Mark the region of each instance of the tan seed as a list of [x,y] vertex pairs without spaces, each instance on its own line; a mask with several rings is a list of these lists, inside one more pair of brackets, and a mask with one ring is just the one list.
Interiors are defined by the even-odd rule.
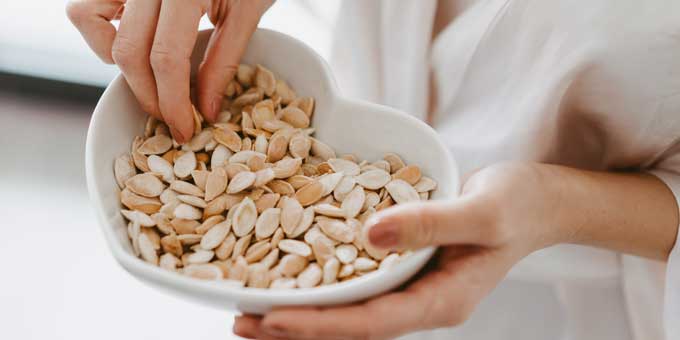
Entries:
[[229,194],[233,194],[238,193],[252,186],[256,179],[256,174],[252,172],[248,171],[244,171],[237,173],[227,186],[226,192]]
[[181,242],[177,236],[174,232],[170,234],[163,237],[160,241],[162,249],[166,253],[173,254],[178,257],[183,256],[183,248]]
[[277,208],[268,208],[261,213],[257,220],[255,227],[255,234],[258,239],[262,239],[270,237],[275,232],[279,225],[281,213],[281,209]]
[[249,65],[245,64],[239,64],[237,71],[236,78],[241,85],[245,87],[248,87],[252,86],[255,74],[255,68]]
[[172,140],[168,137],[164,135],[159,135],[148,138],[139,148],[138,151],[139,152],[146,155],[156,154],[154,155],[162,154],[169,150],[172,146]]
[[279,194],[283,196],[291,196],[295,194],[295,191],[291,184],[285,181],[281,180],[273,180],[266,185],[274,192]]
[[233,218],[233,224],[234,234],[239,237],[244,236],[252,231],[255,225],[257,218],[257,211],[254,202],[247,196],[239,205],[236,209]]
[[410,184],[403,180],[395,179],[390,182],[385,186],[392,199],[399,204],[403,204],[405,203],[419,201],[420,198],[417,192]]
[[286,197],[281,198],[281,219],[280,223],[287,236],[292,233],[298,225],[302,217],[303,213],[303,208],[301,204],[295,199]]
[[221,270],[218,266],[211,264],[195,264],[187,266],[183,269],[183,273],[188,276],[199,279],[204,280],[219,280],[223,278],[223,274]]
[[320,266],[315,263],[311,263],[307,268],[300,273],[297,278],[297,286],[300,288],[311,288],[317,286],[320,282],[322,278],[322,270]]
[[216,141],[221,144],[225,146],[230,150],[234,152],[241,151],[242,141],[239,135],[234,131],[230,129],[224,128],[215,128],[213,131],[213,136]]
[[316,202],[321,199],[324,188],[323,184],[321,182],[314,180],[309,183],[301,188],[296,192],[295,197],[299,202],[303,206],[308,206]]
[[247,282],[248,276],[248,264],[246,260],[242,256],[238,256],[235,260],[229,271],[228,279],[233,280],[244,282]]
[[170,253],[166,253],[160,256],[159,267],[160,267],[167,270],[174,271],[175,271],[180,264],[180,260],[174,255]]
[[303,210],[302,216],[298,224],[292,232],[287,236],[291,238],[296,238],[306,232],[312,224],[314,220],[314,211],[313,207],[308,207]]
[[129,154],[125,154],[118,157],[114,162],[114,172],[117,183],[121,189],[125,187],[125,182],[131,177],[135,176],[136,172],[132,159]]
[[271,244],[272,248],[274,248],[278,247],[278,243],[284,238],[284,232],[282,228],[277,228],[273,235],[271,239]]
[[236,243],[236,239],[233,233],[229,233],[222,243],[215,249],[215,254],[217,258],[221,260],[225,260],[229,259],[231,255]]
[[229,159],[233,154],[231,150],[229,150],[225,145],[220,144],[215,147],[211,156],[211,169],[215,169],[222,166],[226,164]]
[[177,200],[183,203],[184,203],[188,204],[197,208],[203,208],[207,207],[207,202],[204,200],[202,198],[190,195],[177,195]]
[[141,256],[146,262],[156,265],[158,265],[159,259],[153,244],[149,238],[146,233],[140,233],[138,237],[138,245]]
[[329,204],[318,204],[314,206],[314,211],[318,214],[330,217],[334,217],[339,218],[345,217],[345,211],[339,207]]
[[349,218],[353,218],[357,216],[363,207],[366,198],[364,190],[361,186],[356,186],[346,197],[342,203],[341,208],[345,213],[345,217]]
[[328,164],[330,165],[334,172],[342,172],[350,176],[354,176],[359,174],[360,170],[359,166],[355,163],[346,159],[338,158],[327,159]]
[[254,288],[268,288],[269,284],[268,268],[261,264],[257,263],[249,266],[248,271],[248,275],[247,286]]
[[296,98],[296,94],[288,85],[285,81],[278,79],[276,82],[275,94],[281,97],[281,104],[286,105],[292,102]]
[[250,246],[246,252],[245,257],[248,263],[252,263],[260,261],[270,250],[271,248],[269,241],[265,240],[256,243]]
[[276,279],[271,281],[269,288],[272,289],[293,289],[297,287],[297,283],[296,279],[292,278],[278,278]]
[[420,168],[415,165],[409,165],[404,167],[403,167],[394,173],[393,179],[400,179],[405,181],[411,185],[415,185],[422,177]]
[[195,169],[197,164],[196,158],[194,152],[189,151],[184,153],[175,160],[174,167],[174,172],[177,177],[183,179],[188,177],[191,175],[191,171]]
[[149,173],[145,173],[136,175],[128,179],[125,183],[126,187],[136,194],[147,197],[158,197],[162,193],[165,187],[159,178]]
[[231,225],[229,221],[224,221],[217,224],[207,231],[203,237],[200,243],[201,248],[208,250],[212,250],[218,247],[226,238],[229,233]]
[[312,142],[311,149],[311,154],[315,156],[319,157],[325,161],[332,158],[336,158],[335,151],[334,153],[333,149],[326,144],[314,138],[310,138]]
[[195,230],[201,225],[198,221],[191,219],[186,219],[176,218],[171,220],[171,224],[177,233],[181,235],[184,234],[195,234]]
[[376,269],[378,265],[376,261],[370,259],[365,257],[359,257],[354,261],[353,265],[356,271],[364,272]]
[[307,259],[305,257],[294,254],[287,254],[282,257],[277,266],[278,269],[281,274],[286,277],[294,277],[304,270],[308,263]]
[[216,215],[205,218],[203,222],[200,226],[196,228],[195,232],[198,234],[204,235],[206,232],[219,223],[225,221],[225,217],[221,215]]
[[203,214],[201,210],[193,206],[183,203],[175,207],[174,214],[175,218],[185,219],[190,220],[197,220],[202,218]]
[[160,175],[163,180],[168,183],[172,182],[175,178],[173,167],[168,161],[163,158],[156,155],[152,155],[147,158],[147,164],[151,172],[155,173]]
[[354,231],[342,221],[334,219],[329,219],[325,218],[318,221],[318,224],[321,230],[328,236],[340,242],[349,243],[353,241],[355,236]]
[[282,251],[291,254],[295,254],[304,257],[306,257],[312,254],[311,248],[305,243],[297,240],[289,239],[283,239],[278,244],[278,248]]
[[344,174],[342,173],[333,173],[331,174],[326,174],[322,176],[317,180],[323,184],[324,188],[322,193],[322,197],[330,194],[337,186],[343,178]]
[[290,153],[293,157],[304,158],[308,157],[311,149],[312,143],[311,138],[301,134],[299,134],[292,137],[289,142],[288,148]]
[[276,193],[265,193],[257,200],[255,200],[255,202],[258,213],[261,213],[266,210],[266,209],[275,207],[280,197],[280,194]]
[[340,262],[335,258],[330,258],[323,266],[323,271],[322,284],[326,285],[331,284],[337,281],[338,274],[340,267]]
[[305,128],[309,126],[310,120],[308,116],[300,109],[296,107],[285,107],[281,112],[281,120],[288,123],[296,128]]
[[378,169],[374,169],[365,172],[355,177],[356,182],[363,187],[370,190],[377,190],[385,186],[391,180],[391,176],[386,172]]
[[[261,263],[267,267],[268,269],[275,265],[278,261],[279,257],[279,250],[278,248],[274,248],[259,262]],[[270,245],[271,248],[271,242],[269,245]]]
[[312,248],[315,260],[322,266],[329,260],[333,258],[335,253],[334,246],[332,241],[326,237],[315,237],[312,243]]
[[261,187],[267,184],[273,180],[275,179],[275,173],[273,169],[271,168],[265,168],[255,172],[256,177],[253,186],[257,187]]
[[226,170],[223,168],[217,168],[209,173],[206,181],[205,198],[208,202],[212,200],[216,197],[224,192],[227,187],[228,181]]
[[274,92],[276,88],[276,80],[272,72],[260,65],[256,65],[256,71],[254,81],[254,85],[264,91],[267,96],[271,96]]
[[353,273],[354,275],[354,266],[351,264],[346,264],[342,265],[338,274],[338,278],[345,278],[351,276]]
[[248,247],[249,247],[252,236],[253,235],[249,234],[245,236],[238,239],[235,244],[232,253],[232,260],[236,259],[240,256],[244,255]]
[[356,182],[353,176],[344,176],[338,184],[333,191],[333,197],[339,202],[343,202],[345,198],[352,190],[355,186]]
[[339,260],[343,264],[349,264],[353,262],[357,258],[358,252],[357,248],[350,244],[343,244],[335,248],[335,255]]
[[124,189],[120,193],[120,200],[123,205],[127,208],[131,210],[138,210],[146,214],[152,214],[157,212],[161,207],[161,202],[159,202],[157,198],[151,198],[137,195],[128,189]]
[[121,214],[128,220],[134,223],[138,224],[142,227],[151,227],[155,226],[155,222],[150,216],[143,212],[134,210],[121,210]]

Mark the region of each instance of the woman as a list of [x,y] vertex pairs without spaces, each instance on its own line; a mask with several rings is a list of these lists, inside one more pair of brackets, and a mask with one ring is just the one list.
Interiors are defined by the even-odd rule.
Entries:
[[[383,211],[370,221],[369,240],[379,247],[395,249],[442,246],[434,267],[405,288],[355,305],[328,308],[290,308],[273,311],[262,317],[237,317],[233,330],[242,337],[265,339],[385,339],[423,330],[406,338],[431,339],[680,339],[680,251],[675,246],[679,223],[680,171],[680,3],[672,0],[595,0],[555,1],[521,0],[454,1],[446,0],[346,0],[340,12],[333,64],[340,84],[347,94],[396,107],[431,123],[451,149],[465,175],[461,197],[457,201],[428,203]],[[237,1],[127,0],[118,32],[106,21],[121,15],[122,2],[109,0],[71,2],[69,16],[101,58],[119,65],[144,109],[170,124],[174,138],[182,141],[191,135],[188,62],[200,16],[207,11],[217,28],[198,76],[199,108],[209,120],[214,120],[221,93],[262,13],[273,3],[269,0]]]

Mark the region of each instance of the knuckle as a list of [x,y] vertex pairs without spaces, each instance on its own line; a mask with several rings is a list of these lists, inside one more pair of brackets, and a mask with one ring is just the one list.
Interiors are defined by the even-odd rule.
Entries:
[[185,65],[188,61],[178,57],[167,51],[152,48],[150,55],[150,63],[154,73],[165,74],[173,72],[179,69]]
[[119,34],[114,41],[112,48],[112,58],[117,65],[123,69],[127,69],[141,66],[147,62],[145,52],[130,39]]
[[67,16],[72,23],[77,26],[82,22],[84,18],[86,18],[89,13],[90,9],[88,5],[85,1],[72,0],[67,3],[66,8],[66,12]]

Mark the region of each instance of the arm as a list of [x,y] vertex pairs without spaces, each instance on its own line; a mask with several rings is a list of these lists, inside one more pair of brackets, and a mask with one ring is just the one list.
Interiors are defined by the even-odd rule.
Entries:
[[234,328],[236,333],[247,337],[297,339],[332,337],[386,339],[417,330],[458,325],[465,321],[480,301],[493,290],[515,263],[532,252],[558,243],[575,243],[595,246],[657,259],[666,260],[674,243],[678,227],[678,208],[673,194],[662,181],[651,175],[635,173],[612,173],[584,171],[561,166],[539,164],[507,163],[492,166],[473,173],[465,182],[460,198],[451,202],[431,202],[400,206],[382,211],[369,220],[368,239],[377,247],[395,249],[418,248],[429,245],[442,246],[435,267],[403,290],[391,293],[354,305],[324,308],[292,308],[273,311],[262,318],[246,316],[237,318]]
[[632,173],[605,173],[584,171],[558,166],[540,166],[548,178],[554,178],[558,192],[564,193],[561,207],[558,211],[558,226],[563,232],[561,242],[575,243],[604,248],[658,260],[666,260],[675,242],[679,224],[678,209],[675,197],[666,185],[656,177],[648,174]]

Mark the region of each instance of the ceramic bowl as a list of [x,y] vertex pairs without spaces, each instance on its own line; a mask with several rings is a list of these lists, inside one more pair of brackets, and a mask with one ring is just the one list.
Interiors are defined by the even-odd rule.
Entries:
[[[89,194],[110,250],[117,261],[131,274],[142,281],[172,294],[219,308],[259,314],[281,305],[326,305],[350,303],[386,292],[402,284],[420,270],[433,254],[434,248],[421,249],[388,270],[380,270],[342,283],[307,289],[275,290],[235,287],[219,282],[204,281],[183,276],[151,265],[134,256],[126,232],[126,224],[120,213],[119,190],[113,177],[113,160],[128,151],[134,136],[142,134],[146,117],[138,105],[124,78],[120,74],[109,85],[97,105],[90,123],[86,147],[86,172]],[[316,107],[312,124],[317,129],[316,137],[333,147],[338,154],[353,153],[362,159],[379,160],[386,152],[397,152],[407,163],[418,164],[424,173],[438,182],[438,189],[432,194],[432,199],[453,199],[459,192],[459,179],[456,164],[434,130],[422,122],[408,115],[384,106],[348,99],[341,96],[327,64],[310,48],[296,39],[274,31],[259,29],[253,36],[243,59],[244,63],[264,65],[281,78],[286,80],[299,95],[315,97]],[[194,73],[206,46],[210,31],[200,33],[192,59]]]

